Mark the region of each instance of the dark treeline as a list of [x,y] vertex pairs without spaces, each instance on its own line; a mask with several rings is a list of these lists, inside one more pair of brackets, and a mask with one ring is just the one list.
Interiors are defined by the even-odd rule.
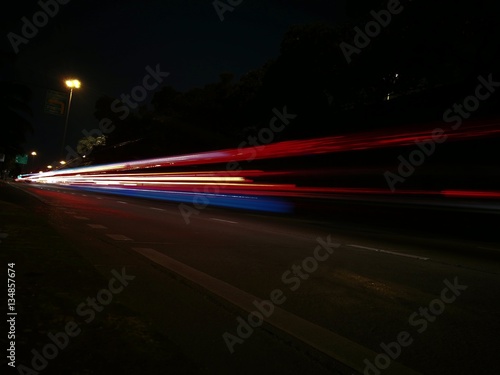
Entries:
[[30,104],[32,93],[30,89],[23,85],[3,80],[0,84],[0,112],[2,116],[2,121],[0,125],[0,156],[4,161],[0,163],[0,176],[3,176],[3,170],[16,171],[19,169],[15,162],[15,156],[25,152],[23,145],[25,143],[27,133],[34,132],[31,123],[32,110]]
[[[155,93],[149,105],[141,107],[122,120],[110,108],[115,98],[103,97],[96,102],[95,114],[96,120],[111,119],[115,129],[103,137],[82,139],[78,148],[88,154],[87,162],[104,162],[236,147],[268,125],[274,115],[272,109],[282,110],[284,106],[297,117],[282,131],[275,134],[273,142],[292,139],[357,132],[363,130],[432,121],[442,121],[445,110],[474,92],[479,76],[488,77],[491,73],[494,81],[500,81],[499,44],[500,29],[490,1],[459,1],[401,0],[398,13],[387,18],[388,1],[364,1],[349,2],[347,13],[350,21],[339,25],[312,24],[292,26],[284,36],[278,57],[236,79],[231,72],[220,73],[219,81],[181,93],[171,86],[165,86]],[[388,25],[379,26],[380,32],[364,40],[365,45],[356,44],[358,30],[365,32],[366,26],[375,19],[372,11],[378,12]],[[495,115],[498,105],[498,95],[494,95],[470,117]],[[346,56],[346,43],[357,51]]]
[[[297,25],[290,28],[283,38],[279,57],[244,75],[237,81],[231,73],[222,73],[218,82],[181,93],[167,85],[155,94],[150,106],[142,108],[121,122],[110,108],[113,98],[102,98],[97,102],[95,115],[99,120],[105,117],[112,118],[117,129],[108,135],[104,145],[96,147],[94,157],[105,161],[116,159],[175,154],[237,146],[269,124],[273,108],[281,109],[286,105],[289,112],[299,115],[285,130],[275,135],[274,141],[352,132],[367,129],[430,121],[441,121],[445,110],[468,95],[473,94],[479,75],[499,77],[499,30],[495,16],[487,2],[419,1],[401,1],[400,12],[392,15],[388,26],[380,26],[380,33],[372,37],[366,47],[358,48],[355,43],[356,27],[364,31],[367,23],[375,19],[371,11],[379,12],[388,8],[387,1],[365,1],[349,7],[348,14],[352,17],[348,23],[332,26],[321,24]],[[492,97],[474,116],[493,115],[499,98]],[[358,49],[347,58],[341,47],[342,41]]]

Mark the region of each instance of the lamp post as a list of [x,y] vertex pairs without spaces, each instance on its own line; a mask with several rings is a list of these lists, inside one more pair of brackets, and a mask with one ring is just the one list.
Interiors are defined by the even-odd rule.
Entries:
[[37,156],[37,152],[35,151],[33,151],[29,154],[32,156],[32,160],[31,167],[30,169],[29,156],[28,159],[28,171],[33,170],[34,170],[35,164],[35,156]]
[[62,143],[61,156],[62,158],[64,155],[64,150],[65,146],[67,129],[72,99],[73,93],[73,89],[76,88],[80,88],[81,84],[82,83],[78,80],[74,79],[70,79],[65,81],[66,86],[70,89],[68,105],[65,122],[63,137]]

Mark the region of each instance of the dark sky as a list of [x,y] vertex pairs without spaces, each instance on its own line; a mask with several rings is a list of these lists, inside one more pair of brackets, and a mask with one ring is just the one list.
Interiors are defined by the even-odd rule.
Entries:
[[[268,60],[279,56],[279,46],[284,34],[291,25],[321,21],[333,24],[345,20],[345,1],[325,0],[245,0],[232,11],[224,14],[225,20],[221,21],[211,0],[149,0],[145,1],[87,0],[72,0],[61,6],[57,14],[26,44],[21,45],[14,61],[2,73],[2,78],[28,83],[34,94],[32,105],[35,113],[33,119],[35,132],[26,145],[27,151],[36,150],[42,165],[58,159],[61,147],[64,118],[43,113],[43,106],[47,88],[64,91],[64,79],[71,76],[81,80],[83,87],[74,94],[66,143],[74,148],[84,129],[90,130],[99,126],[93,115],[95,101],[102,95],[117,97],[138,85],[146,74],[145,67],[160,64],[161,70],[171,73],[164,83],[182,91],[217,81],[221,72],[233,72],[237,79],[241,74],[261,66]],[[19,1],[9,10],[4,10],[2,28],[4,35],[2,50],[10,54],[13,50],[6,36],[9,31],[21,35],[22,16],[31,20],[40,7],[35,1]],[[146,101],[152,98],[151,92]]]

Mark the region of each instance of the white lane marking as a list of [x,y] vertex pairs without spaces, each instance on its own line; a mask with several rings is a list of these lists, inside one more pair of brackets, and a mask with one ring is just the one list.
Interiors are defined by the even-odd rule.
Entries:
[[89,218],[81,216],[74,216],[75,219],[82,220],[89,220]]
[[106,229],[108,228],[104,226],[99,224],[86,224],[90,227],[94,229]]
[[237,224],[237,222],[226,220],[214,218],[209,218],[212,220],[224,222],[230,223]]
[[104,199],[101,197],[95,197],[98,199]]
[[86,197],[87,195],[86,194],[82,194],[82,196]]
[[150,207],[150,209],[161,211],[166,211],[163,209],[154,207]]
[[118,202],[116,203],[127,204],[127,202],[121,201],[117,201]]
[[429,258],[423,257],[407,254],[385,250],[368,247],[351,244],[347,244],[347,246],[373,251],[378,252],[390,254],[400,256],[412,258],[422,260],[429,260]]
[[[377,357],[377,353],[327,329],[291,313],[275,305],[273,311],[264,319],[265,323],[289,336],[294,337],[313,348],[335,359],[360,373],[363,373],[364,359]],[[256,310],[256,303],[262,306],[263,302],[260,298],[223,281],[189,266],[150,248],[132,248],[139,254],[159,265],[203,288],[245,311],[251,313]],[[419,375],[419,373],[406,367],[398,362],[392,361],[391,370],[396,374]]]
[[146,244],[163,245],[168,245],[177,244],[179,243],[171,242],[157,242],[139,241],[134,241],[134,243],[139,244]]
[[120,241],[132,241],[132,239],[127,237],[123,235],[117,234],[107,234],[107,236],[115,240]]
[[155,250],[151,248],[141,248],[135,247],[131,249],[137,252],[154,252]]

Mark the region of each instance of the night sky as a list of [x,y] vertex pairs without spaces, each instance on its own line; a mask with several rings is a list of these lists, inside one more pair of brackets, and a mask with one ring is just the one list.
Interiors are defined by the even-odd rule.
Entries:
[[[118,97],[140,84],[146,74],[145,67],[159,64],[162,70],[171,74],[163,83],[181,91],[218,81],[220,72],[233,72],[236,79],[248,71],[262,66],[265,62],[278,56],[281,39],[291,25],[316,22],[337,23],[346,20],[344,1],[297,0],[293,1],[277,0],[255,1],[245,0],[232,11],[224,13],[224,22],[220,20],[211,0],[85,1],[72,0],[65,5],[59,5],[59,11],[28,43],[19,45],[19,52],[16,56],[6,35],[11,31],[21,36],[22,16],[31,20],[40,7],[35,1],[19,1],[9,10],[4,10],[2,26],[3,35],[2,52],[15,56],[2,73],[2,78],[25,83],[33,90],[32,107],[35,113],[32,121],[35,132],[25,145],[26,151],[37,150],[42,165],[58,159],[61,147],[64,118],[43,113],[43,106],[47,89],[66,91],[64,80],[68,77],[79,78],[83,87],[74,93],[66,144],[75,147],[83,129],[91,130],[99,125],[93,114],[96,100],[103,95]],[[152,92],[145,101],[152,98]]]

